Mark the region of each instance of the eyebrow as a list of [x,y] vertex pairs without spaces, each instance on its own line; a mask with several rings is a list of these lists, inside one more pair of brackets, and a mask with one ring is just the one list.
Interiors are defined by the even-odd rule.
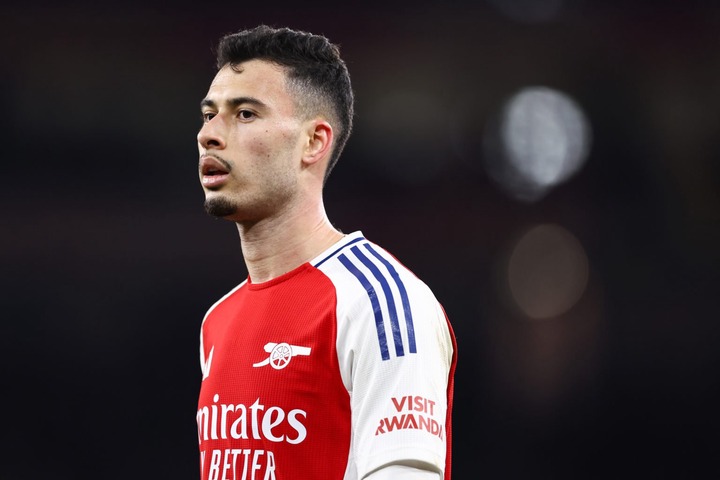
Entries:
[[[226,100],[225,103],[229,108],[235,108],[241,105],[248,104],[252,105],[256,107],[264,107],[267,105],[265,103],[253,97],[237,97]],[[209,98],[206,98],[201,101],[200,105],[201,109],[205,107],[217,109],[217,103]]]

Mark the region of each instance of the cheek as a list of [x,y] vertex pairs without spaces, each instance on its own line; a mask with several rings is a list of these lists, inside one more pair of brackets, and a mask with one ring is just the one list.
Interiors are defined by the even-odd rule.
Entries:
[[284,166],[298,155],[297,148],[297,135],[293,135],[293,133],[280,131],[276,132],[269,132],[265,131],[255,138],[250,147],[253,156],[257,158],[280,166]]
[[241,155],[244,153],[249,155],[255,159],[266,159],[271,158],[274,154],[274,152],[279,150],[283,142],[282,135],[274,134],[266,129],[263,129],[248,135],[243,143]]
[[243,166],[241,175],[254,183],[265,185],[275,185],[286,181],[282,179],[287,176],[288,168],[288,156],[280,146],[277,141],[266,136],[263,138],[255,138],[251,141],[245,143],[238,152],[238,156],[241,160]]
[[247,145],[247,153],[252,157],[253,161],[259,162],[263,162],[268,160],[272,158],[273,152],[273,148],[272,143],[267,140],[267,137],[262,139],[255,139]]
[[284,123],[268,125],[254,125],[250,128],[244,129],[237,132],[239,136],[235,155],[237,159],[243,163],[247,169],[259,169],[265,172],[274,172],[285,171],[293,163],[293,159],[302,153],[299,144],[299,136],[296,128],[289,128]]

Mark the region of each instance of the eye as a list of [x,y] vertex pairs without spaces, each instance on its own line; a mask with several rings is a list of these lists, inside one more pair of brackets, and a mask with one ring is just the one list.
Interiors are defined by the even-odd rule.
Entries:
[[203,123],[207,123],[214,118],[215,114],[214,112],[204,112],[201,114],[201,118],[203,122]]
[[248,121],[253,120],[256,116],[256,114],[252,111],[243,109],[238,112],[238,118],[243,121]]

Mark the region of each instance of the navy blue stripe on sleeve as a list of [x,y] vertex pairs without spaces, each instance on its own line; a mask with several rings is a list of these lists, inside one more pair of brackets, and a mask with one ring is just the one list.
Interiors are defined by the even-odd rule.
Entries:
[[390,320],[392,333],[395,346],[395,351],[397,356],[404,356],[404,352],[403,343],[398,320],[393,294],[387,281],[376,265],[361,252],[357,245],[350,249],[355,255],[370,271],[380,284],[386,299]]
[[409,348],[410,353],[417,353],[416,346],[413,318],[408,296],[406,289],[398,273],[391,263],[379,254],[370,244],[366,243],[365,248],[382,263],[390,273],[399,291],[404,312],[408,334]]
[[378,300],[377,293],[365,275],[347,258],[345,254],[338,255],[338,260],[356,277],[367,293],[373,309],[374,317],[382,360],[389,360],[390,358],[385,331],[381,308],[380,304]]

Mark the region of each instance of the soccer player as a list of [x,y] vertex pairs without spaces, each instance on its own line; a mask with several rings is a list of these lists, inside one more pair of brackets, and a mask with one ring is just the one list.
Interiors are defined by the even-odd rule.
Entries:
[[353,96],[349,75],[338,49],[324,37],[297,31],[262,26],[223,37],[218,46],[218,70],[201,105],[203,124],[198,135],[200,181],[206,196],[206,212],[236,223],[249,276],[213,305],[202,322],[200,343],[202,378],[197,415],[202,480],[351,480],[450,479],[451,416],[456,349],[453,334],[443,310],[428,287],[386,251],[363,237],[361,231],[345,235],[331,225],[323,207],[322,188],[350,133],[353,113]]

